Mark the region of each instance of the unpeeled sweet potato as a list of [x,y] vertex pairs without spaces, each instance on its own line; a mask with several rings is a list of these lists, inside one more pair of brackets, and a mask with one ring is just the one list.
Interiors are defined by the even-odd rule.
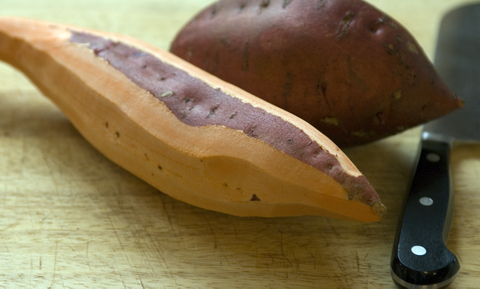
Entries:
[[180,31],[170,47],[172,52],[201,68],[266,100],[302,118],[321,131],[341,147],[363,144],[391,135],[449,113],[463,105],[462,101],[453,94],[439,77],[433,66],[411,34],[392,18],[363,1],[357,0],[223,0],[215,3],[200,13]]

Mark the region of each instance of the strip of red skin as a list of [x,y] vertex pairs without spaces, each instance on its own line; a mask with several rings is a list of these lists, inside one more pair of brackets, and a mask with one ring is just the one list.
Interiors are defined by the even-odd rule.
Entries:
[[109,40],[92,34],[72,32],[70,42],[88,44],[88,48],[124,74],[137,85],[148,91],[167,106],[178,119],[191,126],[221,125],[237,130],[241,130],[250,137],[256,138],[289,155],[317,169],[331,177],[348,190],[349,198],[357,200],[369,205],[373,204],[380,199],[364,175],[356,177],[346,174],[338,161],[334,156],[322,149],[318,143],[312,141],[305,132],[277,116],[271,114],[260,108],[253,106],[212,87],[187,73],[162,61],[154,56],[122,43]]

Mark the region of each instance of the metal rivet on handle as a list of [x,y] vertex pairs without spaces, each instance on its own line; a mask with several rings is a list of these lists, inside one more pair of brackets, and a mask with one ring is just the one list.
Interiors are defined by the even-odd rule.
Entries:
[[426,254],[427,252],[427,250],[422,246],[420,246],[416,245],[418,246],[413,246],[411,249],[412,253],[418,256],[422,256]]
[[433,162],[434,163],[439,161],[440,160],[440,156],[438,154],[434,153],[428,153],[426,157],[429,162]]
[[432,199],[428,197],[421,197],[419,201],[421,205],[425,206],[429,206],[433,205],[434,202],[433,199]]

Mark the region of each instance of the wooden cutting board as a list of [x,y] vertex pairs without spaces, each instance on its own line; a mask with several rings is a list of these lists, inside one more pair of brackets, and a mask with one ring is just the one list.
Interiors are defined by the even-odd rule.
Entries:
[[[366,224],[316,217],[274,218],[241,218],[203,210],[172,199],[107,160],[83,139],[59,110],[45,98],[17,71],[2,63],[0,71],[0,288],[394,288],[389,271],[390,253],[402,200],[408,188],[419,139],[419,128],[366,146],[345,150],[377,189],[389,211],[385,219],[378,223]],[[130,35],[167,49],[176,32],[196,13],[214,0],[100,0],[64,1],[2,0],[0,15],[24,16]],[[454,220],[448,247],[460,258],[462,270],[451,288],[478,288],[480,264],[480,146],[457,147],[452,159],[456,193]],[[439,21],[445,11],[467,1],[457,0],[392,1],[388,0],[369,1],[399,21],[414,34],[429,56],[433,55]]]

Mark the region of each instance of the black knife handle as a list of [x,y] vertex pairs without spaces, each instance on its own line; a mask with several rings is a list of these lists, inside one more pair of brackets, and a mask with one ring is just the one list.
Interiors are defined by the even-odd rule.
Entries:
[[392,278],[397,285],[404,288],[445,288],[452,282],[459,270],[460,266],[456,256],[445,247],[450,228],[453,210],[453,189],[450,171],[450,142],[433,140],[423,137],[421,144],[421,151],[411,187],[404,204],[404,211],[399,220],[391,260],[391,270]]

